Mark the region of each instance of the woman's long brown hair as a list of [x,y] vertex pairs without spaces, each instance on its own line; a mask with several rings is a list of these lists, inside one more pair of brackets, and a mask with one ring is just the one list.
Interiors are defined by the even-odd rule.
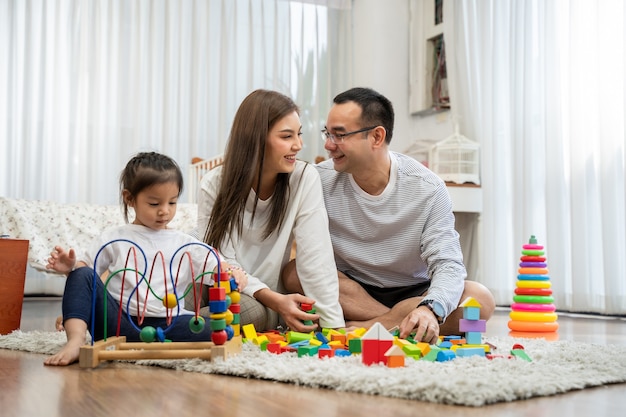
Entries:
[[[271,129],[281,119],[294,111],[299,112],[297,105],[288,97],[278,92],[266,90],[255,90],[244,99],[235,115],[224,157],[221,183],[211,214],[210,221],[204,235],[204,242],[219,250],[225,238],[236,233],[240,237],[244,230],[243,220],[247,198],[254,185],[259,191],[264,161],[266,140]],[[281,172],[278,176],[270,207],[271,213],[262,237],[265,239],[282,226],[289,197],[289,174]],[[257,194],[252,214],[251,223],[254,219],[258,200]]]

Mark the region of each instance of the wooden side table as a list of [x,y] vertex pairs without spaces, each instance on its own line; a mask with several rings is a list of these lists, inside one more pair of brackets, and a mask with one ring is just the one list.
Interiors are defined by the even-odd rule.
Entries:
[[5,239],[0,239],[0,334],[7,334],[20,328],[24,292],[24,288],[29,242],[28,240]]

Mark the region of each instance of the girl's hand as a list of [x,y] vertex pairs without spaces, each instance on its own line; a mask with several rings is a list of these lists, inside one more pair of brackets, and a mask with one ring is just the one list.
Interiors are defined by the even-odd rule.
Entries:
[[243,291],[243,289],[247,286],[248,282],[248,275],[241,267],[232,266],[226,262],[221,262],[221,271],[228,271],[230,275],[234,278],[237,284],[239,292]]
[[240,293],[247,286],[248,282],[248,277],[247,273],[243,270],[238,268],[234,268],[233,270],[231,267],[230,271],[231,275],[235,278],[235,282],[237,283],[238,289],[237,289]]
[[57,272],[67,275],[73,270],[76,264],[76,255],[74,249],[70,249],[67,251],[63,248],[59,246],[55,246],[49,257],[47,261],[46,269],[51,269]]

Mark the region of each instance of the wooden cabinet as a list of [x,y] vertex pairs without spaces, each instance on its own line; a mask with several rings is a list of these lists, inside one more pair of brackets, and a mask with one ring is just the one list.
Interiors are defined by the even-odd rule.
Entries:
[[0,334],[7,334],[20,328],[24,290],[24,286],[29,244],[29,240],[0,239]]

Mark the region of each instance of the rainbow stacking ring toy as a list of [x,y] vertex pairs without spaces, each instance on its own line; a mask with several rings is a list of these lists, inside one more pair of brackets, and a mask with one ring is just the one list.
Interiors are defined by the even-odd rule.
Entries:
[[515,292],[511,306],[510,319],[508,326],[512,331],[521,332],[539,333],[556,332],[558,328],[557,315],[552,292],[550,279],[543,245],[537,244],[537,238],[533,234],[529,240],[528,244],[523,245],[519,266]]

